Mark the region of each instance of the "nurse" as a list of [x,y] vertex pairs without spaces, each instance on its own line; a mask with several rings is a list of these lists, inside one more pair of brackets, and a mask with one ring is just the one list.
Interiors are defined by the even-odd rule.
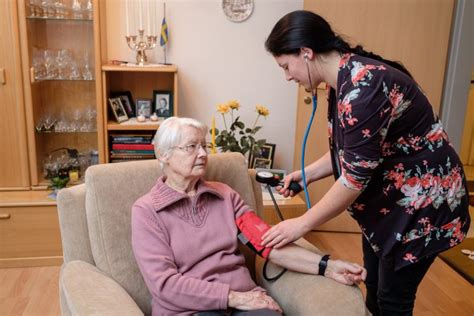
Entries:
[[[402,65],[366,51],[360,46],[353,48],[334,32],[326,20],[314,13],[306,11],[295,11],[281,18],[274,27],[265,43],[266,48],[284,71],[287,80],[292,80],[314,91],[320,83],[325,82],[328,88],[328,124],[330,150],[305,168],[307,184],[333,175],[337,180],[321,200],[300,217],[283,221],[268,231],[262,238],[262,245],[278,248],[293,241],[347,210],[358,223],[362,231],[364,264],[368,274],[365,282],[367,289],[366,306],[375,315],[412,315],[417,288],[437,254],[459,244],[465,237],[470,224],[467,188],[462,164],[429,101],[408,71]],[[288,189],[289,183],[294,180],[302,186],[302,171],[290,172],[279,192],[286,196],[297,193]]]

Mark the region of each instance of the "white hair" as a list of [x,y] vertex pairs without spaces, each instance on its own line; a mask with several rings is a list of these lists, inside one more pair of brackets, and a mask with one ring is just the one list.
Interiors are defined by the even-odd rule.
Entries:
[[[205,136],[207,132],[207,126],[199,121],[195,119],[191,118],[175,117],[170,117],[161,123],[156,133],[153,141],[154,145],[155,154],[157,158],[166,156],[171,150],[181,142],[182,133],[183,127],[188,126],[193,127],[199,130]],[[160,164],[163,169],[163,164],[160,160]]]

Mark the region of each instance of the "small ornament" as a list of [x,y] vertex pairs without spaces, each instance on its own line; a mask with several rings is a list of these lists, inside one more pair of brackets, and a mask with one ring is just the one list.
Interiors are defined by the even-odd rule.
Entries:
[[156,113],[154,113],[150,116],[150,120],[154,122],[158,121],[159,118]]
[[144,122],[146,121],[146,117],[143,115],[138,115],[137,117],[137,121],[140,122]]

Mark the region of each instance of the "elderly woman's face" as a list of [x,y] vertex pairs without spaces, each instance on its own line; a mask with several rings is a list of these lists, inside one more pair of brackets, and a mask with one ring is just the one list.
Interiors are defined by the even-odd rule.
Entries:
[[181,141],[178,145],[174,147],[168,159],[168,177],[170,172],[185,178],[194,177],[200,177],[204,176],[206,170],[208,155],[206,149],[206,144],[205,135],[199,130],[190,126],[185,126],[181,132]]

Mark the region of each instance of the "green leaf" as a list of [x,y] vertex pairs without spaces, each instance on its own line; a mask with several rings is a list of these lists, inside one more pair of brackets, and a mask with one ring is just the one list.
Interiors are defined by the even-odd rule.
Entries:
[[244,129],[245,128],[245,124],[242,122],[237,121],[236,120],[235,125],[241,129]]
[[247,139],[245,138],[241,138],[240,141],[240,145],[243,147],[248,147],[249,145],[249,143]]
[[258,140],[256,143],[260,146],[264,145],[266,143],[266,139],[260,139],[262,140]]

